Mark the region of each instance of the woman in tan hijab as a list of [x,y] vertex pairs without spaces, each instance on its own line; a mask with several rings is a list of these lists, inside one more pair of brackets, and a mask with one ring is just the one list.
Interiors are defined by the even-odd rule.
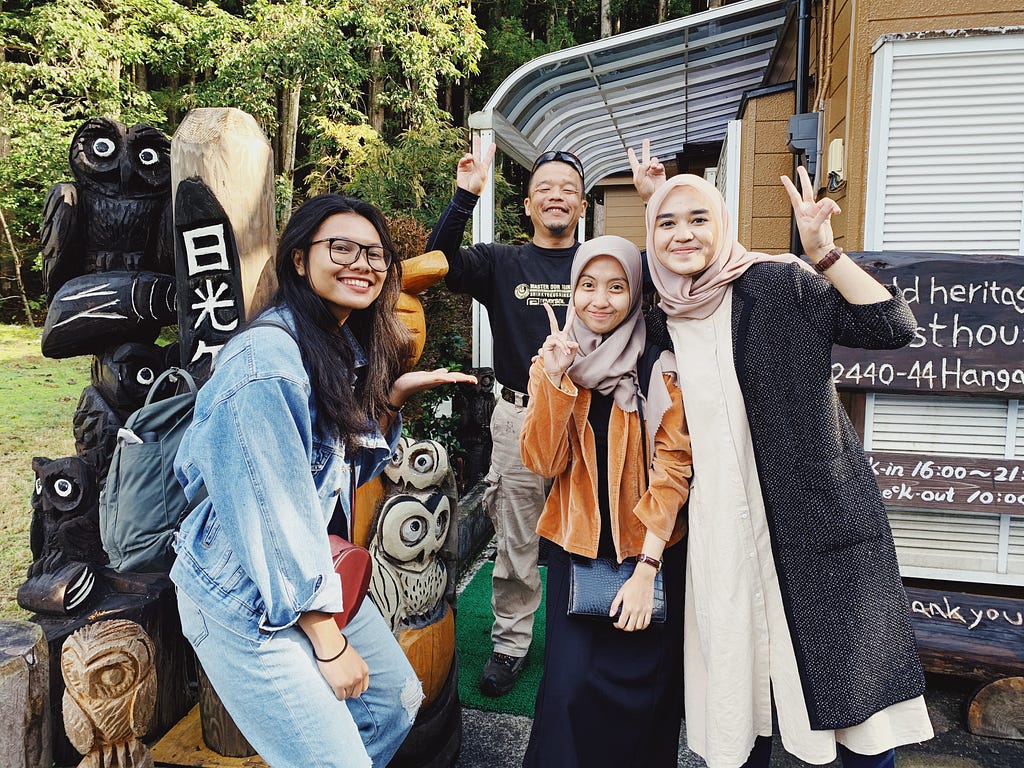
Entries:
[[886,289],[835,246],[830,220],[840,209],[830,198],[814,201],[807,172],[800,167],[801,195],[788,177],[782,177],[811,267],[794,255],[772,256],[750,252],[730,236],[728,213],[719,190],[699,176],[680,175],[663,182],[651,196],[646,212],[648,262],[660,300],[648,326],[653,339],[659,325],[674,347],[693,448],[695,481],[690,499],[684,647],[685,711],[688,745],[713,768],[765,767],[769,764],[774,708],[783,747],[812,765],[833,762],[838,751],[846,768],[893,767],[895,747],[933,736],[923,696],[925,686],[885,508],[857,435],[838,400],[831,374],[831,348],[835,344],[872,349],[898,348],[912,340],[916,323],[903,297]]

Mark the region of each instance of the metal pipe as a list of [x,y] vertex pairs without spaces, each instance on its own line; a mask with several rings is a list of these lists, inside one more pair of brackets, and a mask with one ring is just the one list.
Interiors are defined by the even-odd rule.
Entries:
[[[809,52],[810,46],[811,0],[799,0],[798,8],[795,86],[795,109],[794,114],[802,114],[808,111]],[[791,252],[795,254],[802,254],[802,248],[795,219],[791,218]],[[795,184],[797,181],[797,169],[800,163],[800,155],[793,155],[792,176]]]

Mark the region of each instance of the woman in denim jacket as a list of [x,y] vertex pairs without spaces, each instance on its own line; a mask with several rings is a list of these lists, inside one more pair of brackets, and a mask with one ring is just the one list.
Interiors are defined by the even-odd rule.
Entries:
[[208,495],[181,525],[171,576],[177,587],[182,627],[221,700],[250,744],[271,766],[384,766],[401,744],[413,722],[422,697],[420,683],[373,602],[365,600],[341,633],[333,616],[343,608],[340,582],[333,569],[326,528],[338,509],[351,524],[351,489],[379,474],[390,457],[402,429],[398,409],[411,394],[440,384],[474,380],[469,376],[444,371],[399,373],[409,347],[408,334],[394,312],[401,285],[401,269],[383,215],[368,203],[337,195],[320,195],[297,209],[281,236],[276,257],[277,291],[267,311],[221,350],[214,373],[198,394],[194,417],[177,454],[174,468],[190,499],[204,487]]

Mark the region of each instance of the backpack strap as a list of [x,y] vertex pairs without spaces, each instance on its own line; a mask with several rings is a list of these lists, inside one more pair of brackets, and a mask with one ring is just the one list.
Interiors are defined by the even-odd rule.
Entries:
[[198,391],[198,387],[192,375],[184,368],[172,366],[160,374],[153,382],[148,391],[145,401],[143,406],[148,406],[155,402],[166,398],[168,396],[156,396],[169,383],[174,385],[174,394],[178,394],[181,382],[185,383],[188,391],[194,393]]

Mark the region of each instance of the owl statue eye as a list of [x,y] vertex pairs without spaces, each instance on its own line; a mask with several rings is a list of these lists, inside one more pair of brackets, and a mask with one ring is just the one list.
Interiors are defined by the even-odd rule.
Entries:
[[155,376],[154,370],[148,367],[143,367],[137,371],[135,378],[137,383],[141,385],[148,386],[154,382]]
[[422,517],[417,516],[410,518],[402,523],[400,530],[400,536],[403,543],[409,546],[417,544],[426,536],[428,528],[426,520]]
[[397,446],[391,458],[390,464],[392,467],[399,468],[404,464],[404,451],[405,447],[402,441],[400,441]]
[[93,150],[98,157],[105,158],[110,157],[115,152],[116,146],[114,142],[107,138],[98,138],[93,145]]
[[54,492],[60,497],[66,499],[72,496],[75,490],[73,485],[68,479],[60,478],[54,482]]
[[144,148],[139,153],[139,159],[142,164],[148,166],[153,165],[159,162],[160,157],[156,150],[149,148]]
[[37,495],[41,495],[43,491],[43,481],[38,477],[35,481],[35,492]]
[[433,453],[428,450],[420,450],[411,457],[410,463],[413,469],[418,472],[425,473],[432,472],[435,466],[436,458]]

